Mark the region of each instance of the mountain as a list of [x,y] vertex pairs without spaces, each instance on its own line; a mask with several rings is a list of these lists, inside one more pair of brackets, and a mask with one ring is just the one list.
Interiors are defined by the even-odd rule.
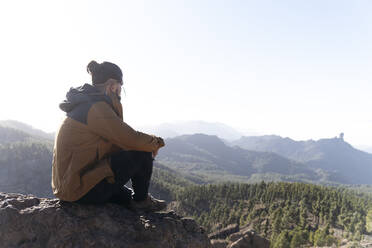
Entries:
[[193,175],[198,175],[208,182],[229,181],[245,181],[249,180],[254,181],[259,181],[263,179],[271,180],[302,181],[306,181],[319,180],[319,176],[314,170],[307,168],[304,164],[286,158],[275,153],[265,152],[250,151],[237,147],[232,147],[228,146],[220,139],[216,136],[212,136],[203,134],[195,134],[193,135],[185,135],[174,138],[167,139],[165,147],[161,149],[157,158],[160,163],[184,174]]
[[32,136],[22,131],[16,129],[0,126],[0,144],[4,144],[16,142],[23,142],[32,139]]
[[12,120],[2,120],[4,121],[0,121],[0,126],[5,127],[11,128],[22,131],[36,137],[40,137],[45,139],[52,140],[54,139],[54,134],[52,133],[47,133],[39,129],[33,128],[33,127],[29,125],[18,121]]
[[265,135],[263,136],[244,136],[237,140],[231,142],[231,145],[236,145],[240,147],[248,150],[266,152],[273,152],[281,155],[285,157],[300,161],[302,162],[307,160],[308,153],[304,152],[306,150],[306,146],[310,146],[316,142],[311,140],[307,141],[295,141],[289,138],[282,138],[281,136],[273,135]]
[[291,139],[273,135],[269,136],[263,136],[243,137],[231,143],[231,144],[250,150],[265,152],[272,152],[293,160],[306,164],[310,168],[323,170],[334,174],[338,180],[344,183],[357,184],[372,184],[371,173],[372,175],[372,154],[367,153],[354,148],[340,137],[339,138],[321,139],[317,141],[312,140],[304,141],[295,141]]
[[34,136],[31,134],[23,131],[19,129],[9,128],[11,127],[5,127],[0,125],[0,145],[4,145],[13,143],[26,142],[38,142],[45,143],[52,147],[53,143],[53,140],[44,138],[40,136]]
[[208,122],[202,121],[180,121],[178,122],[169,123],[165,123],[155,126],[144,126],[140,128],[142,130],[148,133],[152,133],[165,138],[171,138],[182,135],[201,133],[209,135],[215,135],[222,139],[229,140],[235,140],[240,138],[244,134],[227,125],[220,123],[215,122],[215,123]]
[[32,136],[31,134],[12,128],[0,126],[0,191],[9,192],[15,192],[27,194],[33,194],[44,197],[51,197],[52,193],[50,183],[53,142],[49,139],[45,139],[39,136]]
[[7,192],[13,192],[37,195],[43,197],[53,197],[50,184],[52,156],[53,140],[48,134],[40,130],[32,128],[31,126],[15,121],[0,121],[0,191]]

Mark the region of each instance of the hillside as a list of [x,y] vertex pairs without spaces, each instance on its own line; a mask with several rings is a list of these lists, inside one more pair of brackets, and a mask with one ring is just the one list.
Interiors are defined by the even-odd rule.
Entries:
[[194,135],[186,135],[166,140],[167,145],[160,151],[157,159],[161,163],[177,171],[191,175],[198,175],[205,178],[207,182],[227,181],[256,182],[263,179],[268,180],[301,181],[312,181],[325,182],[329,181],[329,176],[321,170],[316,171],[306,166],[305,164],[291,160],[272,152],[265,152],[251,151],[236,147],[227,146],[222,140],[215,136],[211,136],[202,134],[196,134]]
[[309,168],[318,169],[331,173],[332,181],[336,181],[349,184],[372,184],[372,180],[370,176],[372,172],[372,154],[361,151],[354,148],[340,137],[339,138],[323,139],[316,141],[312,140],[306,141],[295,141],[291,139],[278,136],[255,136],[251,137],[243,137],[236,141],[232,142],[232,144],[249,150],[265,152],[272,152],[293,160],[306,164]]
[[370,226],[372,222],[372,198],[365,195],[358,195],[346,189],[326,187],[300,183],[262,183],[256,184],[231,184],[207,185],[191,187],[177,195],[177,201],[173,206],[181,214],[192,216],[209,231],[213,231],[216,226],[226,226],[233,223],[243,226],[247,225],[262,236],[271,240],[272,247],[299,247],[303,245],[315,245],[320,246],[338,244],[343,237],[350,241],[355,240],[359,242],[367,231],[371,231]]
[[49,145],[53,145],[53,140],[43,138],[40,136],[35,136],[22,130],[8,127],[5,127],[0,125],[0,145],[4,145],[19,142],[44,142]]
[[163,165],[155,161],[154,165],[152,177],[149,190],[151,194],[160,199],[163,199],[169,202],[175,199],[177,194],[181,192],[184,188],[206,183],[199,177],[182,174]]
[[26,194],[32,194],[44,197],[52,197],[52,193],[50,183],[52,154],[53,142],[50,140],[8,127],[4,127],[0,126],[0,191],[5,192],[16,192]]
[[50,140],[53,140],[54,138],[54,134],[52,133],[47,133],[39,129],[37,129],[29,125],[18,121],[12,120],[2,120],[4,121],[0,121],[0,126],[5,127],[11,128],[17,130],[27,133],[33,136],[34,137],[38,137]]

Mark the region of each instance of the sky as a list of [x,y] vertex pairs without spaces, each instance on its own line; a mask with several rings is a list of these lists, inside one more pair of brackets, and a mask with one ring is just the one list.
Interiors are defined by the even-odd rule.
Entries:
[[371,112],[372,88],[372,1],[366,0],[306,0],[206,1],[161,1],[115,1],[111,0],[99,1],[25,1],[0,1],[0,120],[12,119],[21,121],[46,131],[56,131],[65,115],[58,107],[69,89],[91,81],[85,66],[93,59],[98,62],[109,61],[118,64],[123,70],[125,94],[122,100],[124,111],[124,120],[133,127],[183,120],[198,120],[223,123],[242,131],[253,131],[263,134],[275,134],[299,140],[330,138],[344,132],[346,141],[356,146],[372,146],[372,119]]

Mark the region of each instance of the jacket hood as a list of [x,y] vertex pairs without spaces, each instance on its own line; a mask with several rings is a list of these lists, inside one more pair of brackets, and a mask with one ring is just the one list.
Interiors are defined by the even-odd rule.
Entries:
[[74,88],[72,86],[68,92],[67,92],[66,96],[66,100],[59,104],[60,109],[65,112],[67,112],[67,113],[71,111],[77,106],[83,103],[90,102],[105,101],[111,105],[112,105],[112,100],[107,96],[103,94],[97,89],[93,86],[89,84],[85,84],[82,86]]

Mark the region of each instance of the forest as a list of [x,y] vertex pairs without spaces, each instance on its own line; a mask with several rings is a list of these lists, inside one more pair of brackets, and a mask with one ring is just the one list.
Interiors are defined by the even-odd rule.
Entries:
[[235,222],[241,226],[248,225],[262,236],[270,240],[273,247],[299,247],[305,245],[326,246],[337,245],[341,238],[334,232],[341,232],[342,237],[351,240],[358,241],[362,239],[362,235],[371,231],[372,211],[372,197],[366,194],[358,194],[351,190],[344,188],[337,188],[301,183],[270,182],[268,183],[262,182],[257,184],[243,184],[239,183],[212,185],[192,186],[177,194],[178,210],[184,214],[192,216],[209,231],[213,231],[214,227],[219,225],[226,226]]

